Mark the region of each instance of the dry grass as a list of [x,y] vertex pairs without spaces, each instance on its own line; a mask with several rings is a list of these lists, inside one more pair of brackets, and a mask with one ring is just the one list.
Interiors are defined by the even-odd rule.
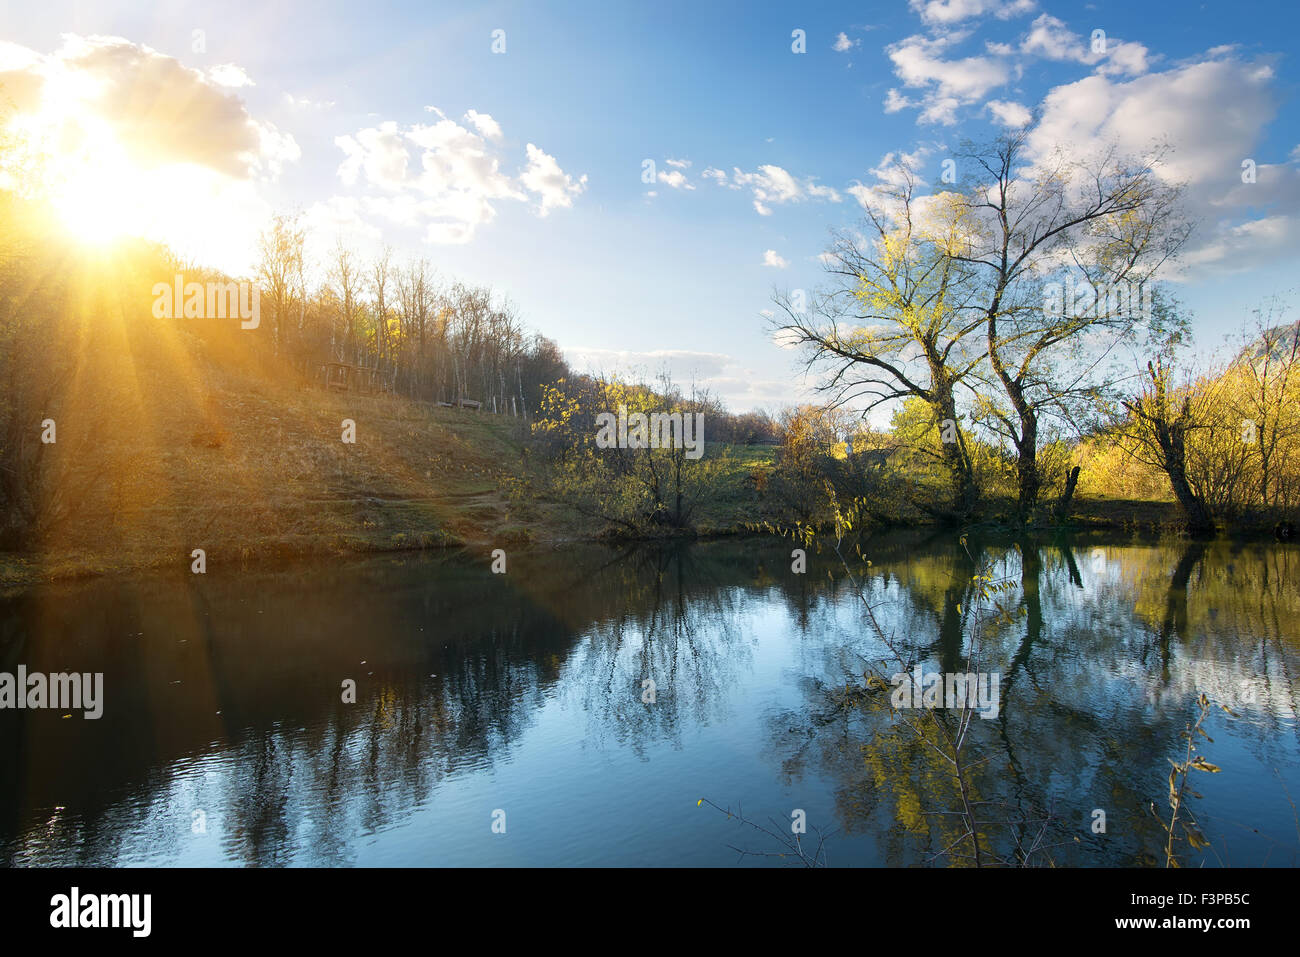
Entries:
[[[370,397],[326,392],[291,379],[204,359],[201,344],[192,350],[190,367],[135,353],[135,389],[115,391],[109,428],[96,428],[93,436],[77,436],[78,416],[65,416],[59,425],[66,480],[77,486],[91,474],[96,479],[73,513],[31,554],[0,556],[0,581],[28,581],[150,566],[188,565],[193,548],[205,549],[208,563],[257,560],[265,557],[483,543],[529,537],[536,532],[510,515],[504,488],[506,478],[521,467],[520,420],[417,403],[391,396]],[[343,442],[344,419],[355,421],[355,444]]]

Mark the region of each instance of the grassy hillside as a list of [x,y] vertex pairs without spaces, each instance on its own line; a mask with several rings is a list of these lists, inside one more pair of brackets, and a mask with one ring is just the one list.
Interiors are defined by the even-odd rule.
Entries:
[[[394,396],[366,396],[326,392],[273,361],[260,359],[237,338],[200,338],[172,327],[159,337],[133,326],[114,329],[105,323],[61,404],[50,413],[58,423],[58,442],[50,448],[49,474],[76,508],[29,553],[0,553],[0,581],[11,584],[145,567],[189,567],[192,549],[204,549],[207,563],[243,563],[271,558],[459,545],[495,547],[518,543],[591,538],[600,530],[558,503],[546,501],[528,481],[527,428],[522,419],[426,404]],[[728,469],[698,519],[702,532],[731,532],[753,517],[753,470],[771,463],[771,447],[730,449],[714,444],[708,453],[727,455]],[[344,420],[355,422],[355,443],[343,442]]]
[[[59,481],[77,496],[76,508],[33,553],[0,558],[0,579],[22,580],[189,561],[192,549],[204,548],[209,564],[285,555],[516,540],[533,535],[545,509],[535,509],[531,527],[511,520],[504,485],[522,467],[521,420],[382,397],[329,393],[281,375],[204,358],[204,344],[192,342],[183,350],[133,349],[130,381],[84,388],[58,416]],[[342,442],[344,419],[355,421],[355,444]],[[112,415],[94,414],[95,405],[111,404]]]

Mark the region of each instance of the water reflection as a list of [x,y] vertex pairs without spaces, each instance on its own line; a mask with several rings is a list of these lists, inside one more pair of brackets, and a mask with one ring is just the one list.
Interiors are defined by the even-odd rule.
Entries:
[[[755,814],[788,818],[792,806],[838,832],[830,851],[833,864],[940,864],[959,833],[953,780],[862,686],[864,664],[884,657],[833,554],[812,554],[807,575],[791,575],[788,545],[766,540],[615,550],[576,546],[511,554],[508,575],[492,575],[483,557],[465,553],[380,559],[334,566],[97,581],[29,590],[0,600],[0,671],[104,671],[106,714],[99,722],[38,711],[0,711],[0,860],[18,864],[121,863],[259,864],[731,863],[724,823],[695,810],[696,797],[743,801]],[[1064,864],[1163,863],[1163,834],[1147,807],[1164,810],[1165,779],[1200,690],[1239,713],[1214,716],[1206,753],[1225,772],[1198,779],[1196,813],[1213,845],[1205,863],[1294,865],[1300,847],[1286,793],[1300,797],[1295,678],[1300,652],[1300,554],[1292,545],[973,538],[967,552],[946,533],[878,535],[862,545],[873,562],[865,590],[909,661],[940,671],[964,670],[971,573],[985,563],[1021,584],[1007,599],[1017,614],[985,633],[982,668],[1002,674],[1000,714],[973,724],[971,786],[986,812],[988,852],[1010,857],[1032,843],[1050,813],[1051,860]],[[498,806],[512,814],[510,836],[494,839],[486,821]],[[342,702],[343,680],[357,681],[357,703]],[[1090,828],[1097,808],[1106,811],[1106,834]]]
[[[1216,845],[1190,862],[1295,864],[1297,845],[1289,800],[1296,783],[1295,685],[1297,601],[1296,552],[1286,548],[1197,543],[1135,547],[1096,547],[1082,569],[1070,542],[1019,541],[976,543],[975,560],[1019,581],[1019,619],[987,636],[981,667],[1002,674],[1002,708],[996,720],[973,722],[972,789],[992,857],[1017,858],[1051,819],[1044,834],[1065,845],[1037,858],[1038,863],[1164,863],[1164,834],[1149,814],[1151,801],[1166,818],[1165,779],[1199,690],[1239,712],[1236,721],[1219,712],[1207,729],[1217,742],[1205,748],[1244,759],[1207,784],[1203,775],[1194,784],[1207,795],[1195,811]],[[818,728],[816,763],[839,781],[836,809],[851,829],[882,836],[883,860],[900,865],[942,859],[964,834],[955,812],[961,805],[951,770],[894,721],[886,703],[834,710],[839,720],[832,734]],[[900,644],[931,669],[964,671],[966,650],[956,608],[973,600],[957,551],[907,562],[901,572],[883,572],[869,583],[868,596]],[[811,732],[836,692],[818,687],[801,713]],[[845,670],[843,647],[830,648],[827,670]],[[1091,825],[1097,808],[1106,811],[1106,833],[1094,833]],[[811,746],[802,743],[791,760],[806,768]]]

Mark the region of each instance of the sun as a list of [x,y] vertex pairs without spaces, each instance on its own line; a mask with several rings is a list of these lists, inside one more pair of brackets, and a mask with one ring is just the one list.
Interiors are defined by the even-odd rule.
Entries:
[[104,249],[134,237],[164,244],[189,258],[237,270],[247,268],[246,261],[265,208],[254,181],[242,181],[197,163],[145,156],[122,140],[120,130],[95,112],[95,104],[79,96],[48,96],[39,110],[13,116],[1,132],[9,140],[10,156],[0,168],[0,190],[6,182],[18,184],[17,191],[42,204],[51,224],[76,244]]
[[22,198],[26,214],[39,219],[43,227],[58,232],[60,241],[110,256],[139,241],[164,246],[180,260],[243,274],[252,269],[259,233],[270,216],[275,175],[243,153],[227,154],[208,144],[178,140],[175,119],[166,109],[152,107],[147,89],[134,96],[130,87],[112,89],[83,71],[53,68],[44,74],[40,94],[18,108],[6,104],[0,89],[0,193]]
[[142,206],[148,204],[143,177],[111,132],[101,122],[89,121],[82,125],[83,136],[77,148],[60,157],[55,181],[50,192],[52,204],[66,228],[82,243],[105,244],[131,234],[140,234],[142,227]]
[[80,244],[105,245],[128,235],[140,235],[150,204],[148,179],[133,162],[107,123],[87,112],[48,102],[42,111],[16,118],[10,129],[20,139],[31,162],[35,191],[44,197],[65,231]]
[[51,198],[52,205],[65,228],[80,242],[97,245],[110,243],[133,233],[132,222],[133,211],[127,190],[114,189],[122,180],[97,172],[72,178]]

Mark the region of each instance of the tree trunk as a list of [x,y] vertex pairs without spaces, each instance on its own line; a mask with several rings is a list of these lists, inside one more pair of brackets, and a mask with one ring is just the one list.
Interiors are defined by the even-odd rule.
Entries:
[[1080,466],[1074,466],[1068,475],[1065,488],[1054,509],[1054,516],[1057,522],[1062,522],[1066,520],[1076,488],[1080,472]]
[[1021,435],[1016,443],[1018,488],[1017,519],[1020,524],[1027,524],[1031,521],[1041,485],[1041,480],[1036,460],[1037,434],[1037,419],[1032,415],[1021,414]]
[[1185,476],[1185,470],[1180,462],[1177,466],[1167,469],[1175,496],[1182,508],[1190,530],[1197,532],[1211,531],[1213,525],[1207,508],[1191,488]]
[[[944,462],[951,474],[953,489],[952,508],[956,518],[964,519],[972,513],[977,495],[973,470],[961,431],[957,426],[957,417],[954,398],[950,389],[939,385],[934,403],[940,424],[941,450]],[[943,441],[943,422],[953,421],[954,441],[949,442]]]

